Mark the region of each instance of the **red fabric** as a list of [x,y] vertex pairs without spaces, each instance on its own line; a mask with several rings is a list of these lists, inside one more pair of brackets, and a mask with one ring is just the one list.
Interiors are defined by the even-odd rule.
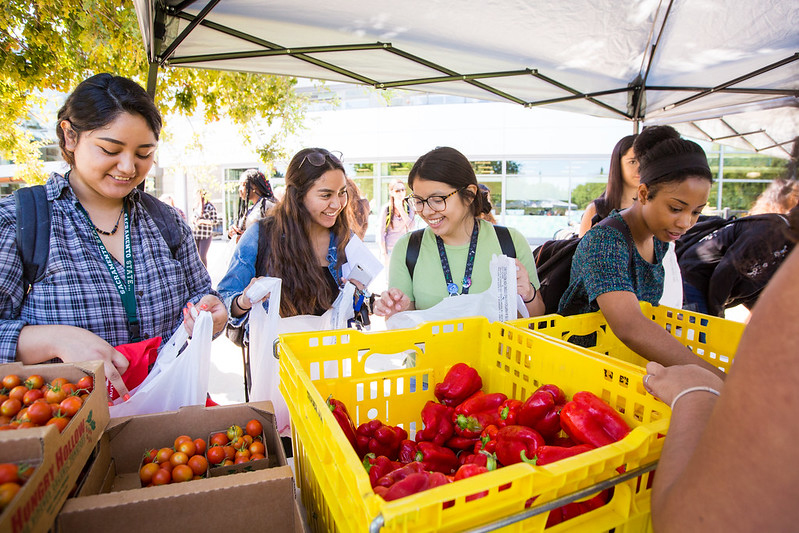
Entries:
[[206,407],[216,406],[220,405],[211,399],[210,395],[207,395],[206,403]]
[[[124,355],[129,362],[129,366],[125,373],[121,376],[123,381],[129,390],[141,384],[148,374],[150,366],[155,363],[158,353],[158,349],[162,341],[162,337],[155,337],[139,342],[120,345],[114,348]],[[118,393],[108,380],[105,380],[110,401],[119,397]]]

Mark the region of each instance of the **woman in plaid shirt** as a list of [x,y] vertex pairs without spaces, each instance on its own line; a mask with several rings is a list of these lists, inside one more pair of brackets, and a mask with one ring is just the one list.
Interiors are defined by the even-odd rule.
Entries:
[[22,263],[16,244],[17,215],[13,196],[0,200],[0,364],[17,360],[29,365],[58,358],[63,361],[104,360],[107,373],[116,378],[127,369],[128,362],[113,346],[155,337],[169,338],[186,316],[186,326],[190,333],[195,322],[186,308],[194,305],[212,312],[215,332],[222,331],[228,317],[224,304],[212,289],[210,276],[200,262],[190,228],[173,209],[174,223],[180,227],[183,239],[173,254],[141,200],[144,193],[137,189],[151,169],[161,127],[161,118],[150,96],[132,80],[101,73],[80,83],[59,111],[57,132],[63,157],[71,168],[65,175],[53,173],[44,188],[52,208],[50,246],[45,275],[26,292]]
[[219,221],[217,210],[209,200],[207,191],[200,189],[197,193],[197,203],[194,212],[192,231],[202,264],[207,267],[207,255],[213,235],[213,228]]

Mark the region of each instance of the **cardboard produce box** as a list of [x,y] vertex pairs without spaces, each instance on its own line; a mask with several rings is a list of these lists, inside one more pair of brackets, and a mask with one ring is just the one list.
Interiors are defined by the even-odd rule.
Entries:
[[59,377],[67,378],[74,383],[87,374],[92,376],[98,387],[89,395],[81,409],[60,434],[54,426],[12,430],[0,432],[0,462],[11,462],[24,461],[36,464],[36,469],[9,506],[0,515],[0,531],[14,533],[30,533],[49,530],[57,514],[94,450],[109,420],[105,379],[102,362],[95,361],[76,364],[65,364],[23,365],[19,363],[0,365],[0,376],[16,374],[23,378],[39,373],[47,382]]
[[[173,412],[113,419],[98,445],[97,452],[76,497],[68,499],[56,521],[56,531],[107,532],[111,527],[115,533],[152,532],[175,526],[184,530],[205,531],[261,528],[267,525],[270,531],[293,533],[297,529],[294,480],[277,431],[271,402],[254,403],[211,407],[189,406]],[[242,425],[254,417],[263,423],[269,460],[256,462],[268,463],[269,468],[152,487],[141,487],[138,472],[142,456],[146,449],[170,446],[178,435],[206,438],[211,432],[233,424]]]

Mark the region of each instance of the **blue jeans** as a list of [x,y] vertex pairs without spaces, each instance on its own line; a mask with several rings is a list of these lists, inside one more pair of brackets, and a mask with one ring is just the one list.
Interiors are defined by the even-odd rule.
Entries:
[[694,286],[684,282],[683,287],[683,307],[685,310],[708,314],[708,309],[706,295]]

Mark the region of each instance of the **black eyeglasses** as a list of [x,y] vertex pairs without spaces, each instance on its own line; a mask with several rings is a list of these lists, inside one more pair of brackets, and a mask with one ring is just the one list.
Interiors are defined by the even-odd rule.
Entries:
[[415,211],[420,212],[423,210],[425,202],[434,212],[440,212],[446,210],[446,199],[467,188],[465,186],[446,195],[432,195],[425,199],[414,195],[411,195],[405,198],[405,201],[410,203],[413,207]]
[[336,151],[331,152],[326,150],[320,150],[307,153],[298,167],[299,168],[307,161],[314,166],[319,167],[324,165],[327,158],[329,158],[335,164],[342,165],[341,160],[343,156],[342,152]]

